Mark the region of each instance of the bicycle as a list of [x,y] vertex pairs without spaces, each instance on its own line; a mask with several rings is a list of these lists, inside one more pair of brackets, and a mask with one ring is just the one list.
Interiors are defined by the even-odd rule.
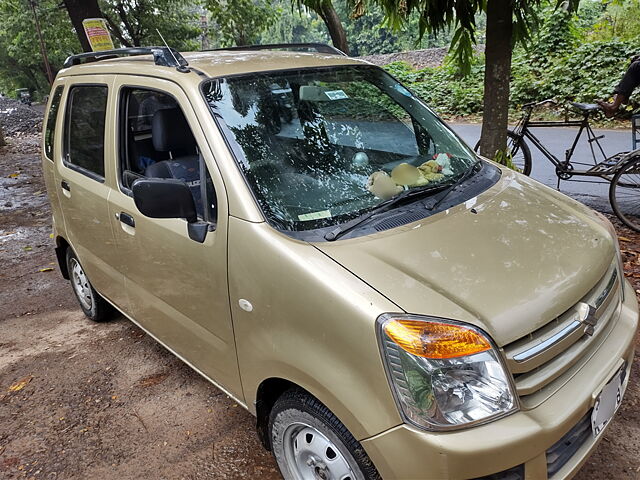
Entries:
[[[582,119],[569,119],[567,113],[563,121],[532,121],[531,116],[535,108],[545,104],[558,104],[552,100],[523,104],[523,115],[514,129],[508,131],[507,147],[510,158],[517,170],[527,176],[531,174],[532,162],[531,150],[525,139],[529,141],[554,165],[559,187],[561,180],[569,180],[573,177],[595,177],[610,183],[609,198],[613,211],[624,224],[636,231],[640,231],[640,149],[627,152],[620,152],[607,158],[600,142],[604,135],[597,136],[590,125],[590,118],[601,111],[600,105],[570,102],[571,106],[581,115]],[[578,127],[578,131],[572,144],[565,152],[565,159],[561,160],[550,151],[530,129],[542,127]],[[576,146],[585,131],[591,152],[592,163],[572,161]],[[576,169],[577,164],[588,167],[584,169]],[[478,152],[479,142],[474,149]],[[598,161],[599,155],[603,159]],[[598,150],[594,149],[594,143]]]

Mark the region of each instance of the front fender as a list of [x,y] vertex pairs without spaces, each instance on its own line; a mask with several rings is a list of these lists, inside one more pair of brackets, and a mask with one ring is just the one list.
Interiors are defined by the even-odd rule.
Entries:
[[[382,312],[399,310],[394,304],[309,244],[285,237],[264,223],[252,223],[231,217],[229,225],[229,287],[240,371],[244,394],[250,409],[254,414],[258,388],[265,379],[276,377],[285,379],[307,390],[328,407],[345,425],[357,439],[367,438],[402,422],[387,381],[376,337],[375,320]],[[241,309],[239,302],[242,298],[251,304],[250,312],[245,301]]]

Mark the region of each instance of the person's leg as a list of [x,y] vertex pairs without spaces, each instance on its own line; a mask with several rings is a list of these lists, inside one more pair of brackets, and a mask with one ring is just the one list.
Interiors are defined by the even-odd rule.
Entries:
[[610,103],[602,101],[597,102],[603,109],[607,117],[613,116],[617,111],[620,106],[628,101],[634,89],[640,85],[640,60],[634,60],[629,67],[618,85],[614,90],[613,103]]

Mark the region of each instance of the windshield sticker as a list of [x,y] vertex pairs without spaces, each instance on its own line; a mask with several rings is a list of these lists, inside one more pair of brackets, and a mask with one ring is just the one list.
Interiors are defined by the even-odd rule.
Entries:
[[349,98],[347,94],[342,90],[336,90],[332,91],[328,91],[324,92],[327,97],[331,100],[334,100],[345,99]]
[[298,215],[298,219],[301,221],[308,221],[321,219],[325,218],[329,218],[332,216],[330,211],[328,210],[323,210],[325,211],[321,211],[304,214]]

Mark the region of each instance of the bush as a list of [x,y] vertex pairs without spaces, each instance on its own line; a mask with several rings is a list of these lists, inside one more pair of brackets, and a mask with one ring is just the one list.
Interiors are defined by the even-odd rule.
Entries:
[[[528,49],[517,48],[513,54],[510,108],[518,111],[522,104],[553,98],[559,102],[574,101],[591,103],[596,99],[608,98],[626,70],[631,56],[640,52],[640,35],[629,36],[629,32],[635,31],[628,25],[636,25],[636,19],[626,19],[625,36],[604,36],[600,24],[620,9],[614,5],[604,6],[595,2],[585,2],[578,17],[561,8],[547,6],[542,13],[543,23]],[[415,70],[406,64],[400,62],[389,64],[385,68],[428,102],[436,111],[451,116],[481,113],[483,106],[484,57],[478,56],[473,61],[471,74],[461,78],[454,67],[446,64],[440,67]],[[640,0],[623,0],[624,11],[640,11]],[[640,105],[632,99],[631,107],[637,109]],[[616,31],[622,28],[619,24]]]
[[[637,52],[640,38],[629,41],[612,40],[581,43],[563,43],[565,49],[556,52],[536,46],[527,51],[518,48],[513,56],[510,107],[518,111],[522,104],[552,98],[560,102],[570,101],[591,102],[599,98],[608,98],[628,66],[630,57]],[[484,57],[478,56],[473,62],[471,74],[465,77],[458,76],[456,68],[450,65],[415,70],[405,62],[395,62],[385,66],[386,70],[410,88],[438,112],[450,116],[460,116],[481,113],[483,104]],[[637,97],[631,104],[634,109],[639,107]],[[552,39],[546,45],[553,45]]]
[[475,113],[482,110],[483,101],[482,97],[484,68],[482,58],[476,58],[473,63],[471,73],[467,76],[461,78],[454,66],[446,65],[435,67],[429,67],[419,70],[415,70],[404,62],[395,62],[386,66],[388,72],[410,88],[438,112],[450,115],[465,115]]

